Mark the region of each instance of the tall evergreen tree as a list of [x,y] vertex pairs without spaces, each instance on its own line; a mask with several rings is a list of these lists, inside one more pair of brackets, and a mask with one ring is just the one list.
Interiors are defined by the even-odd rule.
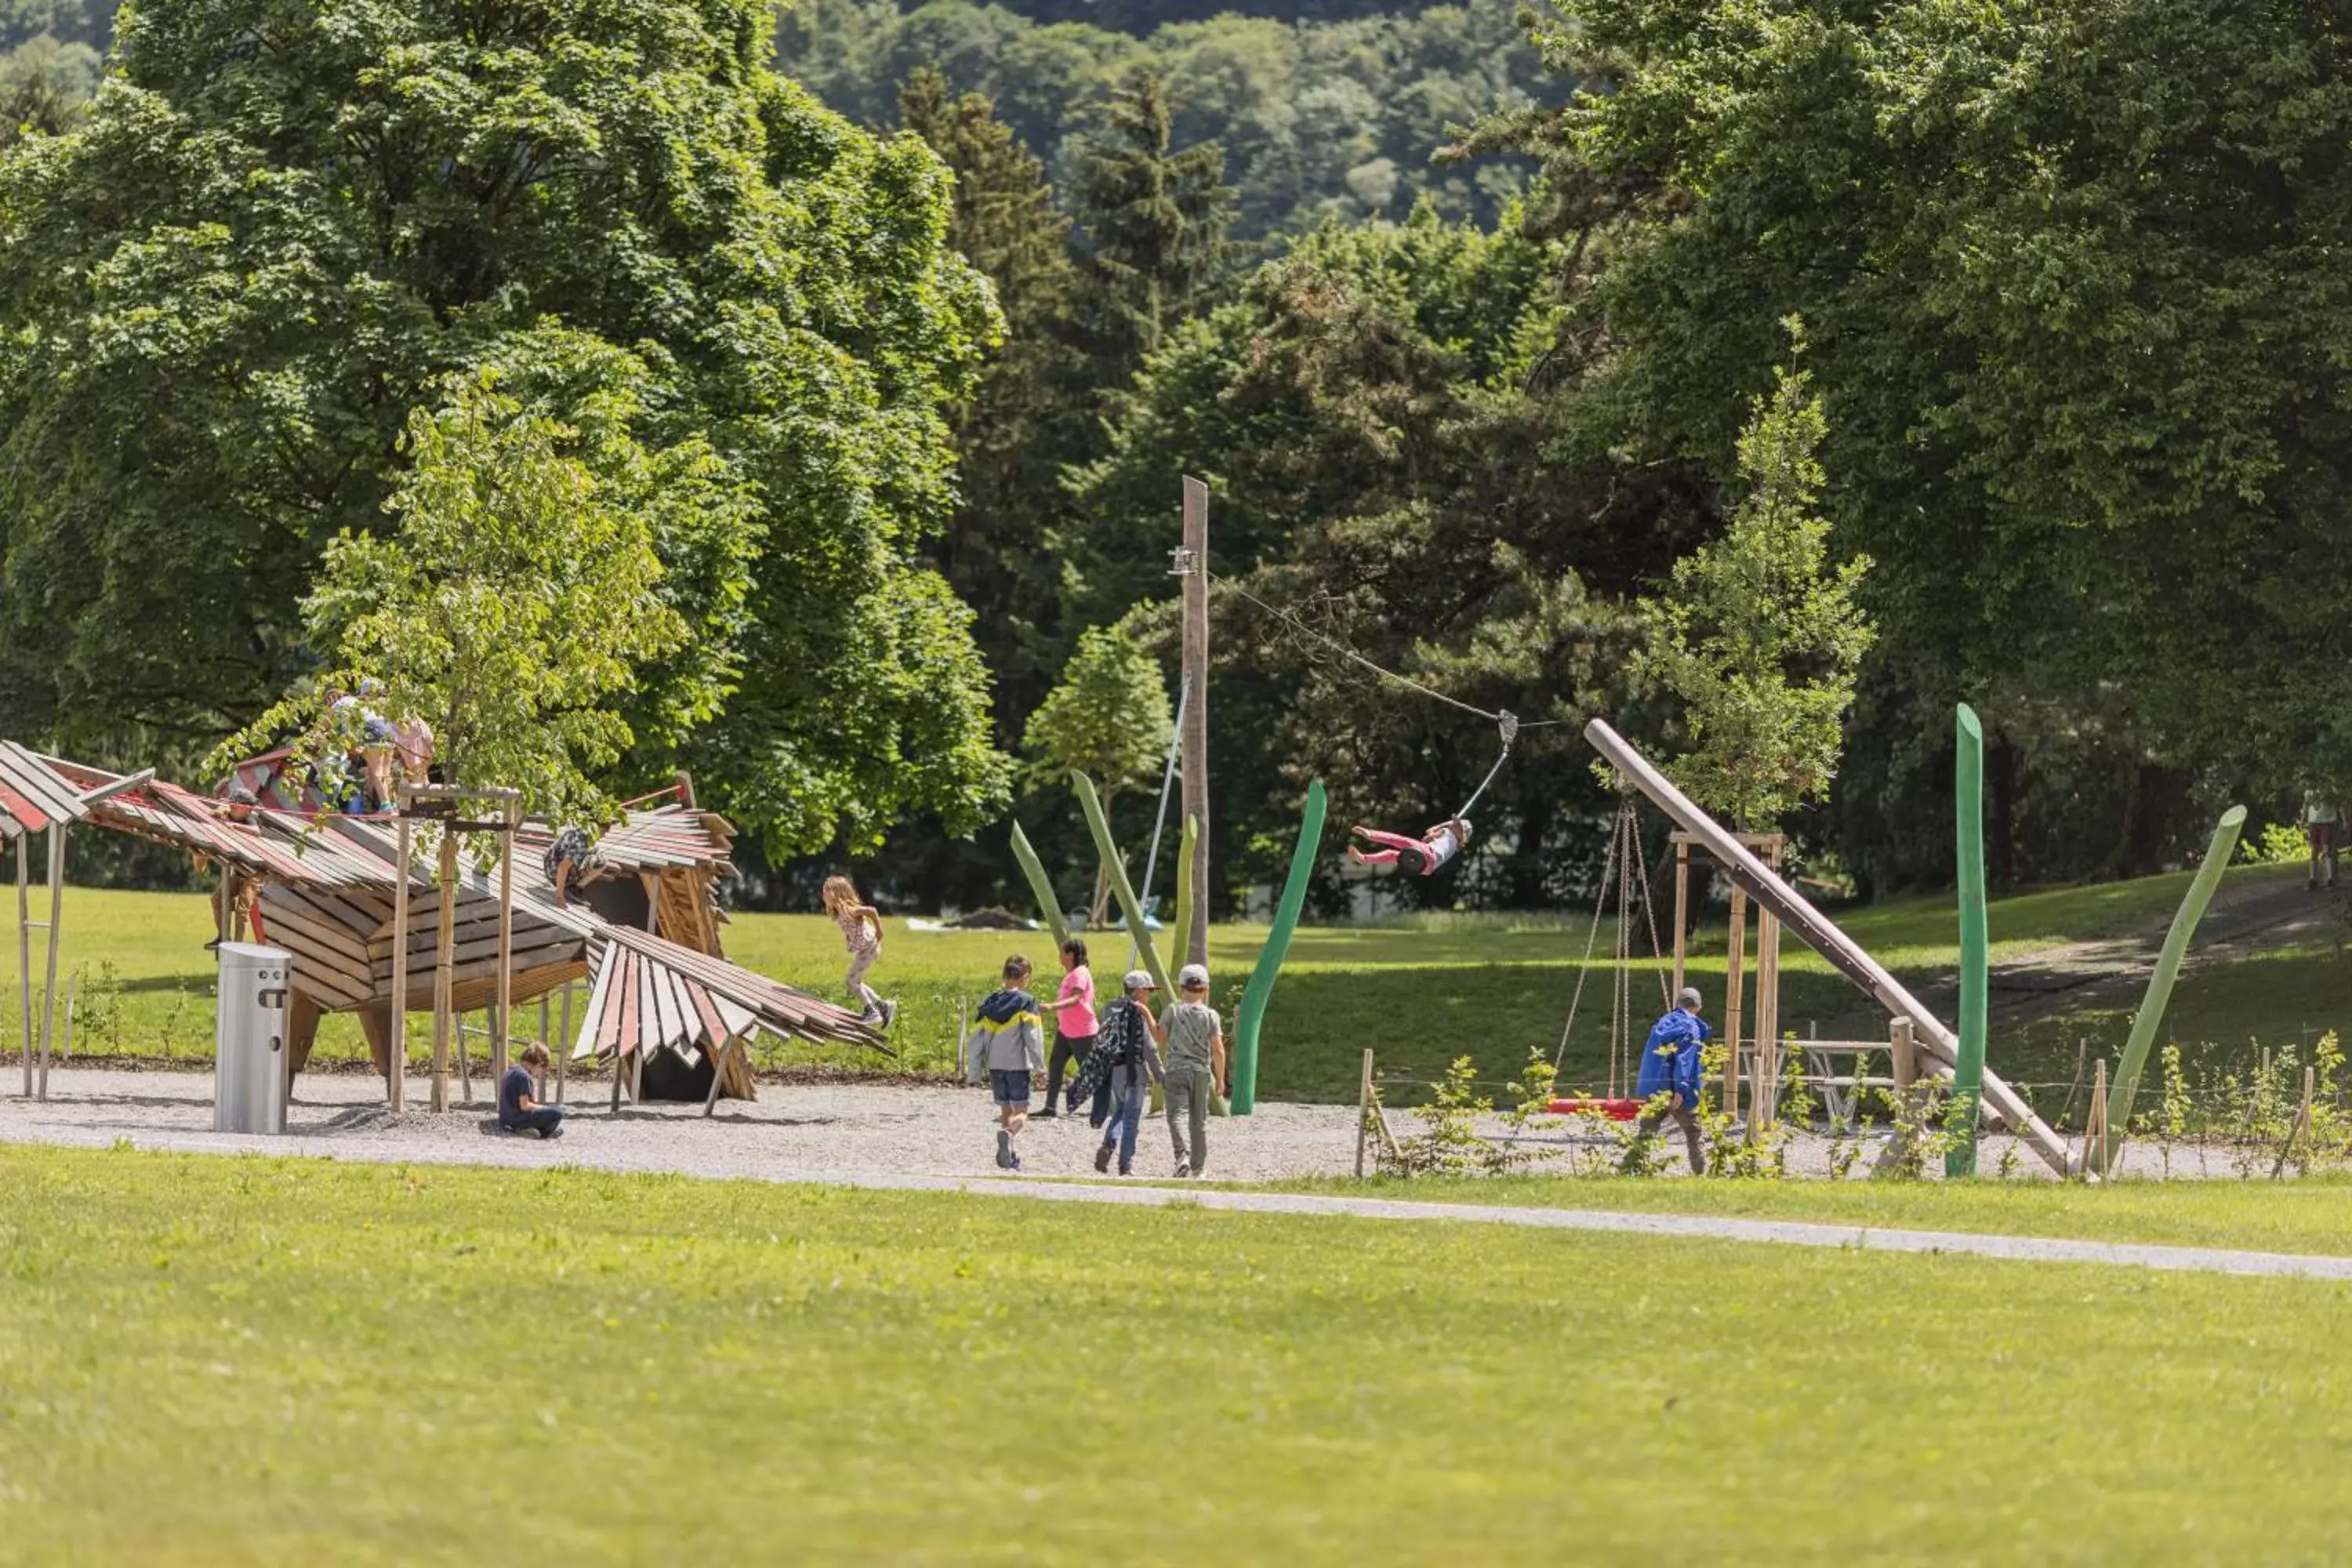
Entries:
[[999,737],[1008,746],[1019,737],[1021,718],[1043,699],[1055,666],[1060,574],[1052,562],[1049,541],[1063,510],[1060,468],[1082,457],[1091,431],[1074,392],[1080,363],[1070,343],[1076,270],[1068,245],[1069,220],[1055,207],[1042,163],[996,116],[992,101],[982,93],[954,94],[942,73],[926,67],[913,73],[899,90],[900,120],[940,157],[956,178],[949,242],[992,282],[1005,330],[972,395],[950,411],[959,462],[959,500],[950,526],[933,545],[933,557],[959,595],[975,612],[974,637],[997,678]]
[[1097,386],[1120,388],[1176,323],[1203,309],[1234,258],[1228,234],[1234,193],[1223,183],[1223,153],[1213,142],[1171,150],[1171,109],[1162,78],[1146,68],[1127,76],[1103,108],[1100,123],[1081,152],[1074,201],[1085,240],[1081,259],[1083,322]]

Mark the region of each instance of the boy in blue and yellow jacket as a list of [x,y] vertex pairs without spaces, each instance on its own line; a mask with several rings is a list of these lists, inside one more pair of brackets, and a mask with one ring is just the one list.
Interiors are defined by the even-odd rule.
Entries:
[[1032,969],[1026,958],[1015,954],[1004,961],[1002,987],[982,1001],[968,1047],[967,1075],[972,1082],[988,1082],[999,1119],[997,1164],[1002,1169],[1021,1170],[1021,1161],[1013,1144],[1025,1124],[1030,1099],[1032,1074],[1045,1070],[1043,1026],[1037,1001],[1025,988]]

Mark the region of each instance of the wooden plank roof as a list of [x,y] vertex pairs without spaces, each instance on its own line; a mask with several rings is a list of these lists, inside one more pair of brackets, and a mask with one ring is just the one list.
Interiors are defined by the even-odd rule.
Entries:
[[[14,838],[26,832],[39,832],[59,823],[70,824],[83,820],[89,813],[79,797],[91,785],[78,785],[55,761],[34,752],[15,742],[0,740],[0,837]],[[100,782],[110,782],[115,775],[100,774]]]
[[[394,819],[238,808],[163,780],[150,780],[85,806],[82,796],[125,777],[0,742],[0,837],[79,821],[173,847],[236,869],[272,890],[261,911],[297,949],[297,973],[316,976],[316,997],[330,1008],[356,1006],[388,991],[391,910],[398,855]],[[541,861],[553,835],[540,822],[519,829],[513,877],[517,962],[583,963],[596,983],[579,1039],[583,1052],[672,1047],[690,1054],[755,1028],[823,1043],[880,1046],[880,1035],[846,1009],[645,931],[611,924],[583,903],[559,903]],[[610,868],[636,871],[724,867],[733,828],[716,815],[674,804],[629,813],[599,841],[600,861]],[[483,921],[499,898],[497,871],[486,840],[461,858],[454,924]],[[425,961],[412,969],[412,984],[430,984],[430,954],[439,918],[431,866],[412,860],[409,942]]]
[[[592,996],[575,1039],[574,1058],[613,1055],[636,1047],[648,1049],[667,1046],[687,1054],[759,1026],[785,1038],[881,1047],[883,1038],[874,1026],[840,1006],[641,930],[607,924],[591,944]],[[712,1023],[719,1024],[727,1033],[713,1037]]]

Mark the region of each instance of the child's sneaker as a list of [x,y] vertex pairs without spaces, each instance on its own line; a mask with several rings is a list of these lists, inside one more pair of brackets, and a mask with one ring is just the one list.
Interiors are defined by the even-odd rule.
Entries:
[[879,1004],[879,1027],[887,1034],[895,1026],[895,1021],[898,1014],[899,1005],[896,999],[886,999]]
[[1185,1159],[1179,1159],[1176,1163],[1174,1170],[1174,1176],[1179,1179],[1186,1178],[1190,1176],[1192,1173],[1189,1161]]
[[1118,1168],[1118,1174],[1124,1178],[1132,1175],[1131,1165],[1122,1163]]
[[1107,1172],[1113,1154],[1113,1148],[1108,1145],[1098,1146],[1094,1162],[1094,1167],[1098,1173]]
[[1017,1152],[1009,1152],[1007,1157],[1009,1163],[1007,1168],[1017,1173],[1023,1169],[1023,1163]]
[[1013,1168],[1014,1159],[1011,1148],[1011,1139],[1009,1131],[1000,1130],[998,1136],[996,1164],[1000,1169]]

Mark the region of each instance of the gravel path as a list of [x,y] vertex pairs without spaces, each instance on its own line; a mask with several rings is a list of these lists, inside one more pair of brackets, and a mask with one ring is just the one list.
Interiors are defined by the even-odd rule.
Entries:
[[[207,1074],[57,1070],[48,1102],[0,1098],[0,1141],[100,1148],[122,1140],[142,1148],[194,1152],[278,1154],[410,1163],[588,1168],[901,1190],[939,1190],[1049,1201],[1189,1205],[1230,1212],[1357,1216],[1407,1222],[1474,1223],[1876,1251],[1956,1254],[2006,1259],[2352,1280],[2352,1258],[1704,1216],[1574,1210],[1009,1178],[993,1170],[987,1105],[976,1091],[892,1086],[763,1086],[760,1103],[728,1102],[707,1122],[695,1106],[655,1106],[613,1112],[593,1084],[572,1100],[574,1131],[555,1142],[499,1134],[486,1105],[445,1115],[385,1113],[372,1078],[307,1077],[292,1109],[289,1136],[276,1139],[213,1132]],[[1213,1122],[1213,1175],[1227,1182],[1344,1173],[1353,1166],[1353,1108],[1263,1104],[1252,1118]],[[1038,1123],[1024,1141],[1031,1175],[1088,1175],[1096,1134],[1080,1120]],[[1166,1150],[1164,1128],[1148,1123],[1138,1170],[1159,1177]]]
[[[142,1147],[202,1148],[382,1161],[453,1162],[530,1167],[587,1163],[608,1169],[782,1180],[835,1173],[995,1177],[992,1108],[982,1090],[895,1085],[761,1085],[757,1102],[725,1100],[707,1121],[698,1104],[652,1103],[610,1110],[610,1082],[572,1084],[565,1137],[551,1142],[500,1133],[485,1087],[481,1103],[438,1115],[416,1108],[429,1103],[426,1079],[412,1079],[404,1114],[385,1111],[382,1081],[370,1076],[306,1074],[297,1087],[285,1138],[215,1134],[210,1073],[55,1069],[46,1103],[19,1099],[15,1072],[0,1075],[0,1140],[106,1144],[123,1137]],[[1351,1172],[1355,1147],[1353,1107],[1263,1105],[1249,1118],[1212,1121],[1210,1173],[1221,1181],[1246,1182]],[[1099,1135],[1080,1118],[1034,1122],[1021,1142],[1026,1170],[1035,1175],[1089,1176]],[[1138,1174],[1168,1177],[1173,1165],[1165,1121],[1148,1118],[1139,1133]]]

